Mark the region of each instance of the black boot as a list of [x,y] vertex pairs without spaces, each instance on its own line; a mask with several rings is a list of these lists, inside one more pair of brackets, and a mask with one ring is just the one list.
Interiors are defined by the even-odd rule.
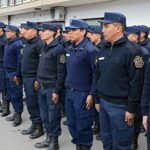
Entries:
[[6,117],[6,121],[14,121],[15,120],[15,116],[16,114],[11,115],[13,116]]
[[21,115],[22,113],[21,112],[17,112],[16,114],[15,112],[15,118],[13,123],[12,124],[13,127],[15,127],[21,124],[22,120]]
[[91,150],[91,147],[87,146],[83,146],[82,144],[82,150]]
[[34,130],[29,137],[32,139],[35,139],[43,135],[44,133],[43,127],[42,123],[35,123],[35,129]]
[[21,133],[24,135],[28,135],[33,133],[35,129],[35,123],[31,123],[33,124],[27,129],[22,131]]
[[63,125],[66,125],[67,127],[68,123],[66,119],[64,122],[63,120]]
[[76,146],[76,150],[82,150],[82,145],[77,144]]
[[49,145],[51,141],[51,137],[47,135],[45,140],[41,142],[39,142],[34,145],[36,148],[45,148],[49,147]]
[[54,137],[51,137],[51,141],[47,150],[59,150],[58,137],[54,136],[56,137],[52,136]]
[[9,115],[10,113],[10,107],[9,109],[10,102],[4,101],[3,102],[2,107],[3,111],[1,115],[1,117],[4,117]]
[[93,130],[93,134],[95,135],[99,133],[100,132],[100,128],[98,123],[96,121],[94,125],[94,126],[92,130]]
[[135,134],[134,137],[132,146],[132,150],[138,150],[138,138],[139,134]]

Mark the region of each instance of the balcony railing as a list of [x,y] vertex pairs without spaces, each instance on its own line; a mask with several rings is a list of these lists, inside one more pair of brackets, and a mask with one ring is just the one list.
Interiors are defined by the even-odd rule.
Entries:
[[34,0],[0,0],[0,8],[9,7],[9,6],[13,6],[21,4],[28,2],[36,1]]

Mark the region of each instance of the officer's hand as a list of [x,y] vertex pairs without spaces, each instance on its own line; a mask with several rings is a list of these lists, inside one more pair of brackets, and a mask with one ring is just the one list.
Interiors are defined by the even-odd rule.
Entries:
[[86,100],[86,109],[89,110],[93,105],[93,99],[91,95],[89,95]]
[[142,122],[145,129],[147,132],[148,120],[148,116],[143,116],[143,121]]
[[39,82],[37,81],[35,81],[34,85],[35,91],[38,91],[39,87]]
[[21,83],[21,79],[22,78],[18,77],[15,76],[13,81],[17,84],[15,85],[19,85]]
[[97,111],[98,113],[100,110],[100,104],[95,104],[95,108]]
[[134,120],[135,114],[131,113],[126,111],[125,116],[125,121],[129,124],[127,125],[132,126],[134,122]]
[[52,96],[52,100],[54,104],[57,104],[59,100],[59,95],[55,93],[53,93]]

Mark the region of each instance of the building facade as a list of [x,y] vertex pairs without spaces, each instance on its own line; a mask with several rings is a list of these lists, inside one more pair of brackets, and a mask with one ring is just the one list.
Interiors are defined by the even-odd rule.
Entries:
[[69,19],[74,18],[84,19],[88,22],[92,24],[98,24],[97,20],[103,17],[105,11],[109,11],[110,12],[114,11],[117,12],[121,12],[127,16],[127,21],[128,25],[140,24],[144,24],[150,26],[150,21],[149,17],[150,11],[149,6],[150,8],[150,1],[148,0],[90,0],[92,1],[86,0],[0,0],[0,21],[2,21],[8,24],[12,24],[17,25],[26,21],[43,22],[61,22],[67,25],[68,25]]

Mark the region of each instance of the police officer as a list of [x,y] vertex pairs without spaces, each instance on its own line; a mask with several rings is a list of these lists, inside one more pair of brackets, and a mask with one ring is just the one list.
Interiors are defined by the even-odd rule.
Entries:
[[64,48],[66,44],[66,41],[63,35],[63,28],[61,23],[54,23],[54,24],[57,28],[57,33],[55,37],[58,41],[58,43],[62,45]]
[[147,133],[147,149],[150,150],[150,120],[149,122],[150,116],[150,104],[149,106],[150,102],[150,60],[147,65],[146,70],[144,84],[142,98],[141,105],[141,109],[143,117],[143,125]]
[[[133,150],[137,150],[138,148],[138,139],[140,132],[141,134],[142,120],[142,116],[140,106],[139,104],[135,117],[134,124],[134,133],[133,146]],[[134,42],[136,42],[132,44],[136,44],[135,43],[139,44],[140,34],[140,30],[138,26],[129,26],[131,27],[127,27],[126,30],[127,36],[130,41]],[[140,46],[140,50],[141,49],[144,61],[144,64],[146,65],[148,63],[149,57],[149,53],[148,49],[147,49],[141,45],[136,45],[137,47]],[[145,66],[144,66],[142,70],[141,68],[141,74],[140,72],[141,77],[140,82],[141,84],[139,86],[140,92],[139,90],[140,96],[140,102],[141,100],[142,92],[143,88],[144,78],[145,70]]]
[[7,85],[8,95],[10,98],[10,100],[14,109],[15,113],[13,116],[9,117],[6,118],[7,121],[13,121],[12,127],[13,126],[17,126],[21,124],[22,120],[21,115],[23,111],[22,90],[23,86],[22,88],[21,70],[21,50],[23,47],[23,45],[21,41],[18,36],[19,32],[19,30],[16,26],[10,25],[8,25],[5,29],[6,35],[6,39],[7,37],[8,41],[5,47],[4,58],[4,68],[6,72],[6,79]]
[[139,26],[138,26],[141,32],[140,37],[140,44],[144,47],[148,49],[150,53],[150,40],[148,38],[149,32],[149,28],[147,26],[143,25]]
[[66,72],[65,65],[65,54],[63,48],[58,42],[55,38],[56,33],[57,31],[57,27],[53,24],[42,24],[41,28],[38,30],[42,31],[40,33],[41,39],[46,43],[44,44],[42,52],[40,56],[40,60],[38,68],[37,77],[39,84],[38,96],[40,109],[41,116],[47,136],[46,135],[46,140],[43,141],[35,144],[35,147],[39,148],[48,147],[48,150],[58,150],[59,148],[58,137],[60,136],[61,132],[61,104],[60,102],[61,92],[64,87],[65,73]]
[[126,24],[126,18],[123,14],[119,13],[111,12],[106,12],[103,20],[99,20],[103,23],[103,34],[106,41],[98,55],[98,57],[96,60],[96,64],[95,81],[98,93],[98,97],[100,98],[100,117],[101,137],[103,145],[104,150],[131,150],[131,146],[133,138],[134,128],[133,129],[134,118],[136,111],[136,109],[139,104],[138,86],[139,84],[139,73],[138,75],[139,70],[143,68],[144,62],[139,50],[131,44],[128,40],[124,35],[124,32]]
[[97,48],[85,37],[88,24],[82,20],[75,19],[71,19],[73,20],[70,20],[70,26],[65,28],[70,30],[70,32],[69,32],[72,43],[66,50],[67,51],[66,56],[66,62],[67,74],[65,82],[66,90],[66,110],[68,125],[69,130],[72,137],[72,143],[77,145],[76,146],[76,150],[90,150],[91,148],[93,139],[92,126],[94,119],[93,95],[93,91],[92,84],[93,79],[92,78],[94,70],[94,60],[96,56],[97,52]]
[[[99,52],[102,46],[102,42],[103,44],[102,39],[103,36],[102,35],[102,30],[101,26],[93,25],[89,25],[87,29],[87,36],[89,39],[99,50]],[[96,111],[96,113],[95,122],[94,120],[93,134],[94,134],[98,135],[96,137],[97,140],[100,140],[100,135],[99,131],[100,133],[99,118],[99,112],[98,114],[99,110],[99,103],[97,108],[96,106],[97,113]],[[97,101],[96,103],[98,103]]]
[[[1,100],[3,101],[0,101],[0,112],[2,112],[1,116],[2,114],[2,116],[5,115],[4,116],[8,115],[10,111],[9,110],[9,106],[8,108],[9,102],[7,105],[7,101],[4,100],[4,96],[6,96],[6,84],[5,79],[6,79],[3,65],[4,49],[6,42],[5,34],[4,32],[4,28],[7,26],[2,22],[0,22],[0,90]],[[8,109],[6,110],[8,110],[7,113],[5,111],[7,106]],[[3,107],[2,109],[2,104],[3,102]],[[3,109],[4,107],[4,112],[3,114]]]
[[25,135],[30,135],[30,138],[33,139],[37,138],[43,135],[44,134],[42,122],[41,120],[39,107],[38,100],[38,94],[34,87],[34,84],[36,80],[37,70],[37,68],[39,63],[39,59],[41,52],[41,48],[42,50],[43,43],[38,35],[37,24],[33,22],[27,22],[23,27],[25,31],[24,36],[25,40],[26,38],[26,43],[24,48],[23,51],[22,68],[22,72],[24,87],[25,88],[26,100],[27,108],[30,115],[30,117],[32,124],[28,129],[22,131],[22,134]]

